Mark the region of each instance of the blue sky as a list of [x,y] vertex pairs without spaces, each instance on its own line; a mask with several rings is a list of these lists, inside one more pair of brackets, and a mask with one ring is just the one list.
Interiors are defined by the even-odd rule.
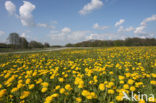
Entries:
[[53,45],[63,45],[67,43],[74,43],[86,40],[94,39],[109,40],[120,39],[124,39],[128,37],[139,37],[143,38],[148,37],[152,37],[156,38],[156,0],[45,0],[14,0],[0,0],[0,42],[6,42],[6,39],[11,32],[16,32],[20,34],[20,36],[26,37],[28,41],[32,40],[36,40],[42,42],[48,42]]

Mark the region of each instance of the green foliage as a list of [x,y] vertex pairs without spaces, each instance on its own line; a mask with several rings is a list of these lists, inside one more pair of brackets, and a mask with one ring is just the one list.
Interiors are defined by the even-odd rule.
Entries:
[[67,44],[66,47],[105,47],[120,46],[156,46],[156,39],[154,38],[144,38],[146,39],[138,38],[128,38],[124,40],[94,40],[84,41],[79,43],[73,44]]

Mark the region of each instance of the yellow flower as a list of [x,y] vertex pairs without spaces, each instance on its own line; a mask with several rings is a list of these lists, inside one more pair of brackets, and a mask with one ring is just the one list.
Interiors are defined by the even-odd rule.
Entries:
[[46,82],[44,82],[40,84],[44,87],[48,87],[49,84]]
[[63,82],[65,80],[63,78],[59,78],[59,82]]
[[138,102],[141,103],[146,103],[145,100],[142,99]]
[[2,89],[1,91],[0,89],[0,98],[4,96],[6,94],[7,90],[6,89]]
[[47,96],[44,103],[51,103],[51,102],[53,98],[52,96],[48,96],[48,98]]
[[124,84],[124,81],[120,81],[120,84]]
[[131,86],[130,89],[131,91],[135,91],[137,89],[133,86]]
[[148,98],[149,102],[154,103],[156,103],[156,98],[150,97]]
[[119,76],[119,80],[123,80],[125,77],[120,75]]
[[71,84],[67,84],[66,86],[65,84],[65,89],[70,91],[72,89],[70,85]]
[[13,95],[9,95],[9,96],[12,100],[13,96]]
[[128,80],[128,84],[132,85],[134,82],[134,80],[130,79]]
[[59,94],[55,93],[55,94],[50,95],[54,98],[59,96]]
[[123,100],[123,96],[116,96],[116,100],[118,101],[122,101]]
[[15,88],[17,87],[13,88],[12,87],[11,93],[13,93],[19,90],[19,88]]
[[114,82],[109,82],[107,86],[107,88],[112,88],[110,87],[114,86]]
[[108,92],[108,94],[114,94],[114,90],[113,89],[109,89]]
[[25,103],[25,101],[23,100],[21,101],[19,102],[21,103]]
[[83,90],[82,93],[83,96],[87,96],[90,95],[90,92],[86,90]]
[[88,99],[92,99],[92,96],[91,95],[87,95],[86,98]]
[[0,83],[0,88],[2,88],[2,85]]
[[62,89],[61,87],[60,92],[62,95],[65,91],[65,89],[63,88]]
[[125,89],[129,89],[129,85],[127,84],[126,84],[122,87]]
[[57,91],[60,87],[60,85],[57,85],[55,88]]
[[22,83],[19,83],[17,86],[17,88],[20,88],[24,86]]
[[156,85],[156,81],[153,80],[149,82],[153,85]]
[[31,80],[30,79],[26,79],[26,83],[25,81],[26,84],[30,84]]
[[131,74],[129,73],[127,73],[125,74],[127,78],[131,76]]
[[99,89],[102,91],[106,90],[105,89],[105,85],[102,83],[100,84],[99,85]]
[[83,82],[82,84],[81,82],[78,86],[78,88],[83,88],[84,86]]
[[90,94],[93,98],[97,98],[97,95],[93,92],[90,93]]
[[29,87],[29,89],[33,89],[35,85],[34,84],[30,84]]
[[43,80],[40,78],[36,81],[36,84],[40,84]]
[[79,97],[77,97],[76,100],[78,103],[79,103],[83,100]]
[[44,93],[47,91],[47,88],[45,87],[41,89],[41,92]]
[[29,91],[26,91],[22,92],[22,93],[20,97],[20,99],[23,99],[29,96],[30,94],[30,92]]
[[46,98],[44,103],[52,103],[50,102],[54,99],[53,98],[60,96],[56,93],[52,95],[47,97]]

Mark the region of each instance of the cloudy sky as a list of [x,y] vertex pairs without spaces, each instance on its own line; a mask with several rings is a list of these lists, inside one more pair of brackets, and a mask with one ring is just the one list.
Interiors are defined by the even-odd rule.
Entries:
[[143,38],[148,37],[152,37],[156,38],[156,0],[24,0],[0,0],[0,42],[6,42],[6,39],[11,32],[16,32],[29,40],[36,40],[42,42],[48,42],[53,45],[63,45],[67,43],[74,43],[86,40],[94,39],[107,40],[124,39],[128,37],[139,37]]

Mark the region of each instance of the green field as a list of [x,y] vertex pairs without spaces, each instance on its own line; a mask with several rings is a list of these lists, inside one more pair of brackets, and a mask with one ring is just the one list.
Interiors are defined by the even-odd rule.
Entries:
[[[45,52],[35,53],[11,54],[0,54],[0,103],[58,103],[116,103],[145,103],[145,101],[150,102],[156,102],[156,51],[156,47],[112,47],[108,48],[101,48],[79,49],[67,49],[56,51]],[[132,92],[134,93],[136,101],[134,102],[131,98]],[[123,99],[124,95],[123,92],[126,93],[130,100],[126,99]],[[142,94],[147,94],[143,96],[145,100],[141,100]],[[155,96],[153,99],[152,95]]]

